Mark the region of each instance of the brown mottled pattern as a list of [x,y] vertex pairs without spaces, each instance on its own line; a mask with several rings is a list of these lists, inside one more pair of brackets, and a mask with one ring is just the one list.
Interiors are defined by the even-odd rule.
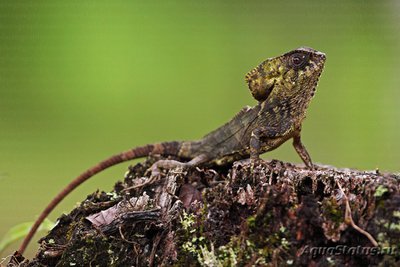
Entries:
[[314,94],[317,83],[325,62],[325,54],[310,48],[299,48],[280,56],[268,59],[247,74],[246,79],[253,97],[260,102],[252,108],[247,107],[243,109],[230,121],[197,141],[181,142],[168,142],[141,146],[113,156],[105,160],[83,173],[75,179],[56,196],[45,209],[38,218],[20,247],[19,252],[23,253],[27,245],[41,223],[60,201],[79,185],[97,173],[109,167],[125,161],[147,156],[153,154],[174,155],[191,160],[186,163],[170,160],[158,161],[160,167],[162,162],[167,166],[195,166],[201,164],[213,164],[222,165],[249,156],[253,159],[257,158],[259,154],[276,148],[292,137],[294,148],[307,166],[312,168],[311,159],[300,139],[301,124],[305,117],[305,112]]
[[[299,48],[278,57],[268,59],[247,74],[246,80],[253,95],[257,100],[262,100],[254,108],[246,108],[241,111],[230,121],[207,135],[201,140],[184,144],[186,155],[192,157],[205,154],[211,163],[220,165],[249,156],[250,152],[249,144],[253,131],[259,128],[267,129],[260,141],[260,153],[266,152],[276,148],[289,139],[300,133],[301,124],[305,117],[306,110],[314,94],[316,86],[325,62],[325,55],[310,48]],[[303,59],[298,66],[293,66],[293,56],[297,56]]]

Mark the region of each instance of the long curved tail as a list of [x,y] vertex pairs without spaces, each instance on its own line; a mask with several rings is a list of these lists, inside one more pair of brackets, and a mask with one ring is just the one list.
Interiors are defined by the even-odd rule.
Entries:
[[167,142],[147,145],[135,148],[110,157],[84,172],[72,181],[60,192],[57,195],[47,206],[41,213],[33,225],[28,234],[24,239],[18,251],[19,253],[23,254],[26,248],[41,224],[44,220],[51,212],[67,195],[84,182],[94,175],[112,166],[130,160],[147,156],[151,154],[174,155],[178,155],[182,144],[182,142],[172,141],[174,142]]

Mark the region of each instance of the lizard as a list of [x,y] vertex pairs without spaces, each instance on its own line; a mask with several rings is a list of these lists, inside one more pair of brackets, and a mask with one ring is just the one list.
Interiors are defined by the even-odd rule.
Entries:
[[251,163],[258,162],[260,154],[273,150],[288,140],[293,138],[293,145],[297,153],[308,168],[314,168],[311,158],[301,140],[301,127],[309,104],[314,95],[318,81],[323,69],[326,58],[325,54],[309,47],[300,47],[276,57],[269,58],[261,63],[247,74],[245,78],[252,95],[259,102],[253,107],[246,106],[228,122],[200,139],[193,141],[177,141],[157,143],[140,146],[112,156],[104,160],[81,174],[73,180],[49,203],[36,220],[17,251],[22,254],[40,225],[56,206],[74,189],[94,175],[114,165],[131,160],[155,154],[179,157],[182,161],[166,159],[155,162],[151,168],[152,174],[157,174],[157,170],[172,168],[178,166],[186,168],[204,165],[204,166],[225,165],[241,159],[250,158]]

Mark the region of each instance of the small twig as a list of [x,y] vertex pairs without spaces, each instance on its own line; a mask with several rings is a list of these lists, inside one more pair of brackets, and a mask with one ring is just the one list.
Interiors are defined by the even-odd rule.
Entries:
[[[122,226],[119,226],[118,228],[120,236],[121,236],[122,240],[128,243],[133,244],[138,244],[137,242],[128,240],[129,239],[126,239],[122,231]],[[135,249],[135,246],[134,247]]]
[[149,257],[149,266],[153,266],[155,256],[157,249],[162,237],[163,233],[163,232],[159,233],[158,233],[154,240],[152,250]]
[[354,229],[362,234],[367,237],[374,246],[377,247],[379,246],[378,243],[370,233],[361,228],[357,225],[355,224],[351,214],[351,209],[347,195],[344,192],[337,178],[336,181],[336,182],[339,188],[339,189],[343,195],[346,204],[345,215],[345,223],[352,226]]

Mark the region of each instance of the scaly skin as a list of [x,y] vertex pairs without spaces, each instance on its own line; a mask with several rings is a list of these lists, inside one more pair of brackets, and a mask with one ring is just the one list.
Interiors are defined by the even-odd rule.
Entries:
[[293,146],[307,167],[313,168],[311,159],[300,138],[301,126],[308,106],[313,96],[325,62],[325,54],[310,48],[299,48],[280,56],[268,59],[247,74],[246,79],[253,97],[260,102],[256,106],[243,108],[231,121],[196,141],[158,143],[135,148],[110,157],[84,172],[63,189],[48,205],[35,222],[18,251],[22,254],[40,225],[61,200],[82,183],[94,175],[116,164],[130,160],[147,156],[151,154],[156,154],[177,156],[188,161],[182,162],[171,160],[160,160],[151,167],[152,175],[157,174],[160,168],[171,168],[176,166],[189,167],[201,165],[224,165],[250,156],[251,161],[254,162],[259,159],[259,154],[273,150],[289,139],[293,138]]

